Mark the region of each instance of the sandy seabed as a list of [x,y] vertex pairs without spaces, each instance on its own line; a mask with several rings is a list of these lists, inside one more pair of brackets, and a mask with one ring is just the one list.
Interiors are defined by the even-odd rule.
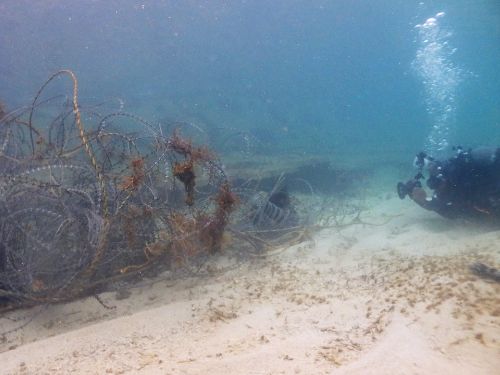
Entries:
[[26,320],[11,321],[26,316],[34,318],[26,327],[3,336],[0,342],[0,373],[7,374],[314,374],[498,374],[500,367],[500,285],[480,279],[470,273],[468,266],[478,260],[498,266],[500,262],[500,232],[458,222],[451,222],[412,206],[411,202],[379,198],[362,216],[364,221],[374,224],[386,222],[392,215],[398,215],[382,225],[351,225],[340,230],[332,228],[316,231],[310,240],[292,247],[275,250],[265,256],[236,261],[226,256],[211,261],[202,275],[175,281],[167,277],[127,290],[100,295],[104,303],[115,308],[106,309],[93,298],[16,313],[11,319],[0,319],[0,332],[5,332]]

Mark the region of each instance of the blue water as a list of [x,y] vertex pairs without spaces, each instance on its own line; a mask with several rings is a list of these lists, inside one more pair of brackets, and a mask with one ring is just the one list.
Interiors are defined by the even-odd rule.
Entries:
[[[413,1],[409,0],[269,1],[131,1],[65,1],[1,0],[0,5],[0,99],[11,108],[29,103],[40,86],[52,73],[63,68],[72,69],[79,77],[81,102],[119,97],[125,101],[127,109],[153,121],[163,119],[200,122],[207,129],[226,128],[247,130],[263,138],[269,136],[282,151],[327,155],[333,152],[367,157],[379,152],[378,161],[393,154],[410,163],[414,153],[422,149],[439,152],[454,145],[500,145],[500,2],[496,0]],[[441,34],[435,41],[439,48],[426,50],[421,25],[440,12],[445,14],[437,18]],[[422,68],[423,63],[438,67],[431,73]]]

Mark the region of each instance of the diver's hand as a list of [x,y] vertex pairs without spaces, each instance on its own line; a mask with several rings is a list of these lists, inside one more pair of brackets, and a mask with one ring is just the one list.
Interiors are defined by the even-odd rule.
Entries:
[[412,190],[416,187],[421,187],[421,184],[419,180],[418,175],[413,179],[409,179],[406,183],[400,182],[397,184],[397,192],[400,199],[404,199],[407,195],[411,197]]
[[428,204],[426,191],[421,187],[415,186],[409,194],[410,198],[414,201],[421,206],[426,208]]

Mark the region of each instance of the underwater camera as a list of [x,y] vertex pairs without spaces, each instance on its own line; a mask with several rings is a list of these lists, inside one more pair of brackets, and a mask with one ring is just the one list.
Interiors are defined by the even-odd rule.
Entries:
[[422,185],[420,181],[423,177],[423,176],[420,172],[412,179],[411,179],[405,183],[401,182],[400,181],[397,185],[397,192],[400,199],[403,199],[412,192],[415,187],[420,187],[421,189]]

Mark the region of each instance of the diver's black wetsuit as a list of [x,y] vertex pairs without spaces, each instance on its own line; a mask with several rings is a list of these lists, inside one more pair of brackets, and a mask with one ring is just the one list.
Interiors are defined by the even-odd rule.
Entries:
[[437,161],[430,158],[428,163],[429,175],[426,185],[434,191],[432,198],[428,199],[419,184],[413,184],[408,193],[413,200],[424,208],[434,211],[447,218],[472,218],[500,220],[500,148],[494,149],[478,149],[466,151],[460,149],[454,157],[444,161]]

